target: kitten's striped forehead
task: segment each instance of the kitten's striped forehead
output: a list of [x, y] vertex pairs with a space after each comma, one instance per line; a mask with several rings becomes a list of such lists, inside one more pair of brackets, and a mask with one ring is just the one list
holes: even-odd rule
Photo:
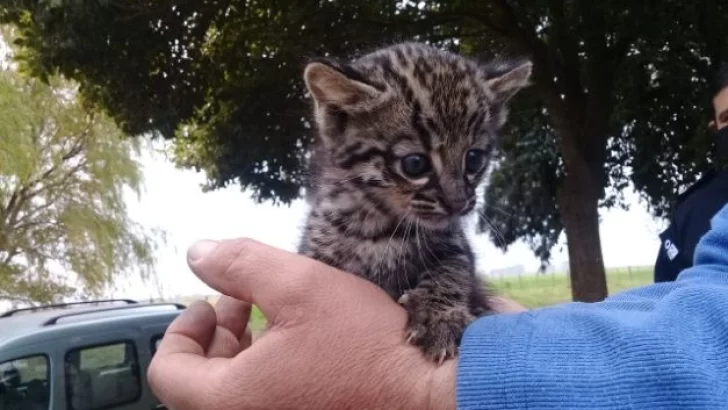
[[487, 80], [486, 75], [475, 62], [460, 56], [420, 44], [409, 44], [405, 43], [381, 50], [363, 57], [352, 65], [356, 69], [362, 71], [369, 81], [386, 87], [398, 94], [411, 109], [412, 124], [418, 132], [429, 136], [430, 149], [437, 149], [439, 145], [454, 143], [451, 139], [474, 138], [483, 128], [487, 128], [491, 113], [489, 102], [494, 98], [484, 85]]

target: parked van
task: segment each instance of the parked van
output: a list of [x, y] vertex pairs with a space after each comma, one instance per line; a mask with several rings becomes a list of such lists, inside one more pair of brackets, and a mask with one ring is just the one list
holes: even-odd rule
[[170, 303], [141, 303], [131, 300], [106, 300], [52, 305], [13, 310], [0, 315], [0, 410], [100, 410], [104, 409], [135, 410], [165, 409], [153, 395], [146, 381], [147, 368], [169, 324], [185, 309], [185, 305]]

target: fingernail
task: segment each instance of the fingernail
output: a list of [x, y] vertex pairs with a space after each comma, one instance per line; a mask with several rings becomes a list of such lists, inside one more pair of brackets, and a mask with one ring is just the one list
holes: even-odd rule
[[189, 248], [188, 253], [188, 260], [193, 263], [198, 261], [210, 254], [218, 246], [218, 242], [210, 240], [202, 240], [195, 243]]

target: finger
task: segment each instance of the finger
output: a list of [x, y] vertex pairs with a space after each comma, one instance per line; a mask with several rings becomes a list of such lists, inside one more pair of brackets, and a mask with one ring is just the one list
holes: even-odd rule
[[498, 296], [491, 299], [491, 303], [495, 311], [499, 313], [518, 313], [527, 311], [527, 309], [521, 305], [514, 301], [508, 298]]
[[217, 323], [216, 313], [211, 305], [206, 302], [195, 302], [185, 310], [169, 325], [157, 352], [162, 355], [166, 354], [183, 353], [197, 354], [203, 356], [211, 343]]
[[244, 340], [242, 340], [245, 336], [251, 308], [249, 303], [241, 302], [229, 297], [222, 296], [215, 305], [215, 310], [217, 314], [217, 328], [210, 347], [207, 352], [207, 357], [231, 358], [238, 354], [243, 349], [251, 345]]
[[303, 256], [291, 253], [248, 239], [239, 239], [219, 242], [206, 241], [198, 242], [191, 247], [188, 253], [188, 263], [195, 274], [210, 287], [234, 298], [258, 305], [269, 321], [274, 323], [278, 321], [281, 306], [306, 306], [305, 302], [321, 292], [331, 284], [326, 282], [335, 271], [323, 264]]
[[203, 374], [209, 375], [212, 371], [210, 361], [205, 358], [205, 352], [211, 342], [216, 324], [215, 312], [208, 303], [194, 303], [178, 316], [169, 326], [150, 364], [148, 371], [148, 380], [151, 388], [157, 397], [170, 408], [182, 410], [203, 408], [205, 400], [210, 395], [207, 391], [207, 383], [200, 383], [198, 375]]
[[237, 300], [233, 298], [224, 295], [215, 303], [215, 309], [217, 317], [217, 326], [225, 329], [231, 333], [236, 340], [239, 340], [244, 334], [250, 319], [252, 305], [250, 303]]
[[242, 350], [246, 349], [252, 345], [253, 340], [253, 336], [252, 332], [250, 328], [247, 328], [244, 334], [240, 340], [240, 346], [241, 350]]

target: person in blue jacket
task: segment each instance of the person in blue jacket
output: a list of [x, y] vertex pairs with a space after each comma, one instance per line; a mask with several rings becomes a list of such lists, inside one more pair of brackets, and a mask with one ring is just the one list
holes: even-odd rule
[[701, 178], [684, 192], [678, 196], [667, 229], [660, 234], [661, 241], [654, 270], [654, 282], [674, 281], [681, 271], [692, 265], [695, 249], [699, 239], [709, 230], [709, 221], [728, 201], [728, 171], [724, 167], [728, 154], [728, 63], [722, 63], [716, 71], [713, 83], [713, 97], [712, 101], [714, 118], [709, 125], [714, 134], [715, 150], [715, 166], [705, 172]]
[[[728, 410], [728, 205], [712, 218], [712, 226], [695, 247], [695, 265], [682, 271], [675, 281], [653, 284], [611, 296], [601, 303], [570, 303], [529, 311], [504, 301], [500, 314], [478, 319], [469, 326], [463, 338], [459, 357], [439, 366], [425, 359], [418, 348], [403, 341], [406, 312], [374, 284], [307, 258], [246, 239], [198, 242], [188, 252], [188, 263], [201, 280], [226, 295], [213, 306], [205, 302], [193, 304], [170, 325], [148, 370], [148, 380], [156, 396], [169, 408], [177, 410], [290, 410], [456, 410], [524, 409], [657, 410]], [[258, 306], [268, 319], [268, 329], [252, 343], [247, 325], [252, 303]]]

